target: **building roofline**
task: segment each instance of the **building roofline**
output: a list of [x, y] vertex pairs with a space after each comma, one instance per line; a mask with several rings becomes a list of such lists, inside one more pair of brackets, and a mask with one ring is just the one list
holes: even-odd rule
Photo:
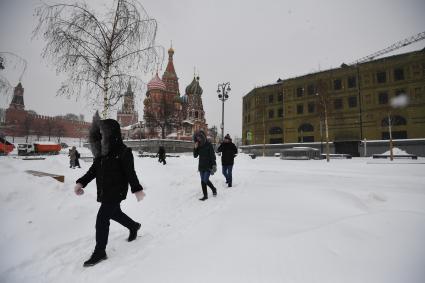
[[[348, 65], [344, 63], [342, 63], [340, 67], [328, 69], [316, 72], [308, 73], [301, 75], [284, 79], [283, 80], [279, 79], [277, 82], [263, 85], [255, 87], [251, 90], [245, 95], [243, 97], [247, 96], [253, 93], [255, 90], [265, 88], [272, 86], [283, 84], [290, 81], [308, 77], [311, 76], [325, 73], [341, 69], [349, 68], [353, 68], [357, 65], [356, 64]], [[359, 64], [359, 66], [363, 66], [381, 61], [392, 60], [401, 57], [416, 54], [425, 53], [425, 48], [423, 48], [418, 50], [389, 56], [380, 58], [373, 60], [365, 62]]]

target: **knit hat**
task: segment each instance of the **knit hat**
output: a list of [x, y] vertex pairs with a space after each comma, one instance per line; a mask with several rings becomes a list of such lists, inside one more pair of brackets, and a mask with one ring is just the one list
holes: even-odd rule
[[232, 141], [232, 140], [229, 134], [225, 134], [227, 135], [223, 138], [225, 139], [229, 139], [228, 140]]

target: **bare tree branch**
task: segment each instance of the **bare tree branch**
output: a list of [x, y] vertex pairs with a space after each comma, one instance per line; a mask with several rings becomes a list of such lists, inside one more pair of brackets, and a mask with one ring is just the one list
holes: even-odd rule
[[33, 32], [34, 36], [41, 36], [47, 41], [41, 56], [52, 61], [58, 73], [66, 73], [69, 77], [62, 85], [58, 91], [58, 95], [74, 96], [78, 97], [83, 96], [94, 101], [102, 98], [103, 108], [102, 117], [107, 118], [110, 107], [116, 105], [123, 94], [130, 79], [134, 81], [132, 88], [143, 81], [137, 78], [141, 70], [147, 72], [155, 67], [155, 62], [163, 60], [163, 48], [155, 44], [157, 21], [149, 17], [142, 5], [135, 0], [114, 0], [113, 8], [109, 9], [102, 18], [90, 10], [84, 2], [76, 2], [72, 4], [61, 3], [52, 5], [43, 4], [36, 9], [38, 24]]

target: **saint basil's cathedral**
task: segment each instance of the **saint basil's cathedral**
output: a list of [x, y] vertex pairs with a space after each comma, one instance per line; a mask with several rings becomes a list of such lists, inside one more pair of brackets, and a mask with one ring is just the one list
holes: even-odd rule
[[[147, 85], [146, 97], [143, 102], [144, 105], [143, 126], [141, 130], [144, 137], [152, 139], [161, 138], [184, 140], [191, 140], [194, 132], [201, 129], [208, 133], [208, 126], [205, 119], [205, 113], [202, 102], [202, 95], [203, 91], [199, 83], [199, 77], [194, 77], [192, 81], [186, 88], [183, 96], [180, 95], [178, 79], [173, 62], [174, 51], [172, 47], [168, 51], [168, 63], [165, 71], [161, 79], [157, 72]], [[134, 95], [129, 86], [124, 96], [124, 100], [122, 108], [117, 115], [117, 119], [123, 128], [127, 128], [137, 123], [138, 115], [134, 108]]]

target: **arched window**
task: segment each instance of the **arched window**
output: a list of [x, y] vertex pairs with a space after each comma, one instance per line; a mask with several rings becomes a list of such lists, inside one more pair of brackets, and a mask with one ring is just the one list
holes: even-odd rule
[[314, 131], [314, 127], [310, 124], [309, 123], [305, 123], [301, 125], [300, 125], [298, 129], [298, 132], [312, 132]]
[[278, 127], [273, 127], [269, 129], [269, 134], [273, 135], [276, 134], [282, 134], [283, 132], [282, 128]]
[[[397, 115], [392, 115], [390, 116], [391, 120], [391, 125], [394, 126], [398, 126], [407, 125], [406, 120], [404, 117]], [[389, 124], [388, 117], [386, 117], [382, 119], [381, 123], [382, 127], [388, 127]]]

